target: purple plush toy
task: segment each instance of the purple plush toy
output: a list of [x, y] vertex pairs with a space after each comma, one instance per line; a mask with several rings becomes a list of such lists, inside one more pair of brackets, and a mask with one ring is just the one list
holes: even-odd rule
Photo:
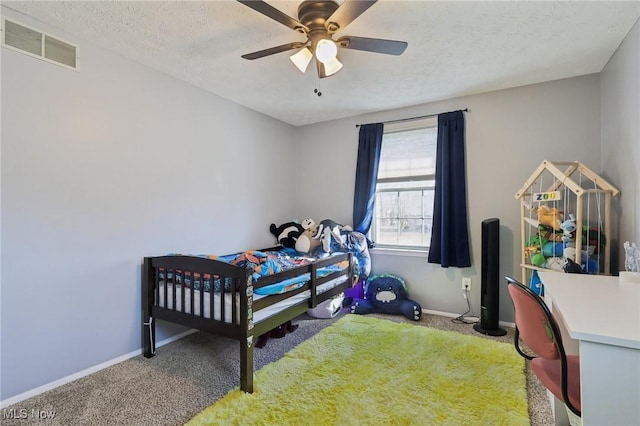
[[418, 321], [421, 317], [422, 312], [421, 307], [418, 303], [408, 298], [408, 293], [406, 285], [402, 278], [389, 274], [371, 275], [367, 280], [365, 284], [365, 292], [364, 299], [354, 299], [351, 308], [351, 312], [357, 314], [379, 313], [390, 314], [401, 314], [410, 319]]

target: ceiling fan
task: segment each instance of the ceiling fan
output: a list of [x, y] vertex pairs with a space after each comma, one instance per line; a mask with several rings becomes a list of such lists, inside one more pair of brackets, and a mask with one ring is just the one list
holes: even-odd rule
[[305, 72], [311, 60], [315, 57], [317, 71], [320, 78], [329, 77], [341, 69], [343, 65], [337, 58], [338, 47], [343, 48], [394, 55], [401, 55], [407, 47], [407, 42], [372, 38], [349, 36], [343, 36], [334, 41], [332, 35], [338, 31], [342, 30], [374, 4], [378, 0], [346, 0], [340, 5], [331, 0], [308, 0], [301, 3], [298, 8], [298, 20], [293, 18], [261, 0], [236, 0], [241, 3], [266, 16], [308, 37], [305, 42], [293, 42], [243, 55], [242, 58], [252, 60], [286, 51], [300, 49], [297, 53], [289, 57], [301, 72]]

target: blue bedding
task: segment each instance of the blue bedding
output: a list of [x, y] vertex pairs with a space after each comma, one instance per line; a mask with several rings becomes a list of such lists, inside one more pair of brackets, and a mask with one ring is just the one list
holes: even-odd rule
[[[200, 257], [214, 259], [252, 270], [253, 279], [258, 282], [260, 278], [268, 276], [296, 267], [309, 264], [318, 259], [307, 255], [303, 255], [292, 249], [284, 248], [277, 251], [249, 251], [220, 256], [210, 255], [196, 255]], [[161, 283], [165, 277], [172, 281], [175, 273], [175, 282], [189, 288], [193, 287], [195, 291], [203, 288], [205, 292], [221, 292], [223, 287], [225, 292], [232, 291], [233, 281], [228, 278], [212, 277], [206, 273], [203, 278], [199, 273], [193, 273], [186, 271], [159, 270]], [[254, 293], [262, 295], [280, 294], [297, 289], [305, 285], [310, 279], [310, 273], [305, 273], [264, 287], [254, 288]], [[343, 269], [337, 265], [330, 265], [316, 270], [317, 277], [322, 277]]]
[[[253, 277], [256, 282], [261, 278], [299, 266], [311, 263], [317, 259], [307, 256], [303, 256], [293, 249], [285, 248], [277, 251], [251, 251], [229, 256], [219, 259], [243, 267], [253, 269]], [[298, 276], [292, 277], [276, 283], [267, 286], [255, 288], [254, 293], [261, 295], [265, 295], [280, 294], [297, 289], [305, 285], [310, 279], [310, 274], [306, 273]], [[340, 269], [335, 264], [315, 270], [317, 277], [322, 277]]]
[[[261, 295], [265, 295], [280, 294], [297, 289], [305, 285], [310, 279], [310, 275], [311, 274], [307, 273], [284, 280], [273, 284], [255, 289], [254, 293]], [[316, 270], [316, 277], [320, 278], [328, 275], [333, 272], [341, 270], [340, 268], [335, 265], [331, 265], [331, 266], [320, 268]]]

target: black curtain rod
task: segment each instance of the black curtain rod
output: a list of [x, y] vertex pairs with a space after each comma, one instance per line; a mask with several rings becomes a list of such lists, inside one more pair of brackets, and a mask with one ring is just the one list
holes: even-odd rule
[[[434, 117], [439, 115], [439, 113], [437, 114], [433, 114], [427, 115], [408, 118], [392, 120], [383, 122], [381, 123], [386, 124], [401, 122], [410, 121], [419, 119], [428, 118]], [[468, 112], [468, 108], [466, 108], [461, 110], [461, 111], [466, 112]], [[359, 127], [366, 124], [356, 124], [356, 127]], [[372, 123], [366, 123], [369, 124], [374, 124]]]

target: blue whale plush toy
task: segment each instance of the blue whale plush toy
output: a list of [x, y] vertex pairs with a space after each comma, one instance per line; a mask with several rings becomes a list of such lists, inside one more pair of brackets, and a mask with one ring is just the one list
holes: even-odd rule
[[408, 298], [408, 293], [406, 285], [402, 278], [388, 274], [371, 275], [366, 281], [364, 299], [355, 299], [351, 305], [351, 312], [355, 314], [384, 313], [382, 314], [401, 314], [408, 318], [416, 321], [420, 320], [422, 312], [421, 307], [418, 303]]

